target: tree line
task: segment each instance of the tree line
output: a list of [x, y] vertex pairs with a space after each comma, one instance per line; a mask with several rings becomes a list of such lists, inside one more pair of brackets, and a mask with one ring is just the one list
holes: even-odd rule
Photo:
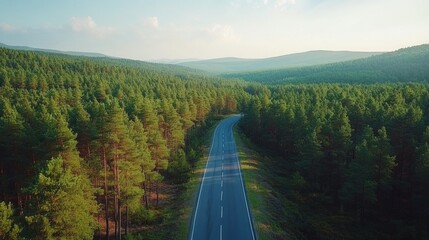
[[272, 155], [279, 156], [270, 168], [278, 183], [276, 190], [287, 199], [283, 203], [289, 215], [281, 217], [285, 228], [292, 226], [291, 230], [298, 238], [309, 239], [427, 239], [429, 235], [429, 86], [416, 84], [344, 85], [314, 84], [316, 85], [285, 85], [274, 87], [258, 86], [248, 87], [247, 92], [253, 96], [245, 102], [243, 108], [244, 115], [239, 125], [245, 134], [258, 145], [270, 150]]
[[103, 229], [108, 239], [111, 233], [118, 239], [127, 232], [134, 213], [157, 206], [160, 183], [167, 181], [185, 181], [200, 150], [193, 137], [196, 130], [202, 127], [216, 115], [236, 112], [241, 98], [246, 95], [240, 82], [223, 80], [182, 69], [178, 70], [165, 66], [126, 60], [80, 57], [4, 49], [0, 48], [0, 199], [0, 211], [2, 218], [0, 229], [0, 238], [15, 239], [23, 238], [36, 239], [92, 239], [95, 232]]

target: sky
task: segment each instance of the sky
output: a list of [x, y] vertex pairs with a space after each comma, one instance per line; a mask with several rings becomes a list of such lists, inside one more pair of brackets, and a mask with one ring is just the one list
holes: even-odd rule
[[73, 51], [96, 52], [112, 56], [143, 60], [176, 59], [204, 59], [224, 57], [259, 58], [270, 57], [313, 50], [387, 51], [429, 43], [429, 0], [423, 0], [119, 0], [0, 0], [0, 42], [8, 45]]

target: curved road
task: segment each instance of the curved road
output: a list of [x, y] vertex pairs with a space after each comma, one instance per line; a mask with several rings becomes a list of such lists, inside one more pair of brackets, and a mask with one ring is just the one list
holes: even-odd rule
[[198, 194], [197, 202], [195, 206], [189, 236], [189, 240], [238, 240], [255, 239], [253, 227], [245, 193], [236, 147], [233, 135], [232, 129], [236, 122], [240, 119], [240, 115], [235, 115], [224, 120], [219, 123], [215, 130], [207, 163]]

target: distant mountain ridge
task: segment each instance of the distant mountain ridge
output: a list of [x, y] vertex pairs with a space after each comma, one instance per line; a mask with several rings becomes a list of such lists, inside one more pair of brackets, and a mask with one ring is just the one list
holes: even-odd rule
[[335, 63], [294, 68], [285, 68], [272, 70], [256, 71], [250, 71], [238, 73], [228, 73], [221, 75], [226, 78], [235, 78], [243, 80], [268, 84], [301, 83], [352, 83], [356, 84], [371, 83], [391, 83], [420, 82], [429, 83], [429, 44], [422, 45], [405, 48], [366, 58], [349, 61]]
[[178, 63], [178, 65], [216, 73], [226, 73], [269, 70], [284, 68], [291, 68], [326, 64], [361, 59], [381, 54], [384, 52], [364, 52], [342, 51], [332, 51], [319, 50], [315, 51], [310, 51], [301, 53], [297, 53], [274, 57], [258, 59], [248, 59], [231, 57], [205, 60], [193, 61]]
[[90, 52], [69, 51], [64, 51], [49, 49], [34, 48], [25, 46], [12, 46], [1, 43], [0, 44], [0, 48], [5, 48], [17, 50], [34, 51], [44, 52], [53, 53], [70, 55], [75, 56], [97, 57], [110, 57], [108, 56], [103, 54]]

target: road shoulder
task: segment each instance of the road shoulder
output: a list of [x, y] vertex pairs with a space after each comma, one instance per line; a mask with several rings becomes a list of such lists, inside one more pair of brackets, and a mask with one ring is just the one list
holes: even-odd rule
[[269, 170], [264, 165], [263, 156], [254, 150], [254, 146], [250, 142], [239, 130], [238, 126], [236, 126], [233, 131], [238, 153], [245, 185], [249, 207], [252, 215], [257, 239], [289, 239], [292, 237], [285, 231], [284, 226], [279, 225], [276, 219], [278, 217], [276, 212], [279, 205], [279, 200], [275, 195], [268, 179]]

